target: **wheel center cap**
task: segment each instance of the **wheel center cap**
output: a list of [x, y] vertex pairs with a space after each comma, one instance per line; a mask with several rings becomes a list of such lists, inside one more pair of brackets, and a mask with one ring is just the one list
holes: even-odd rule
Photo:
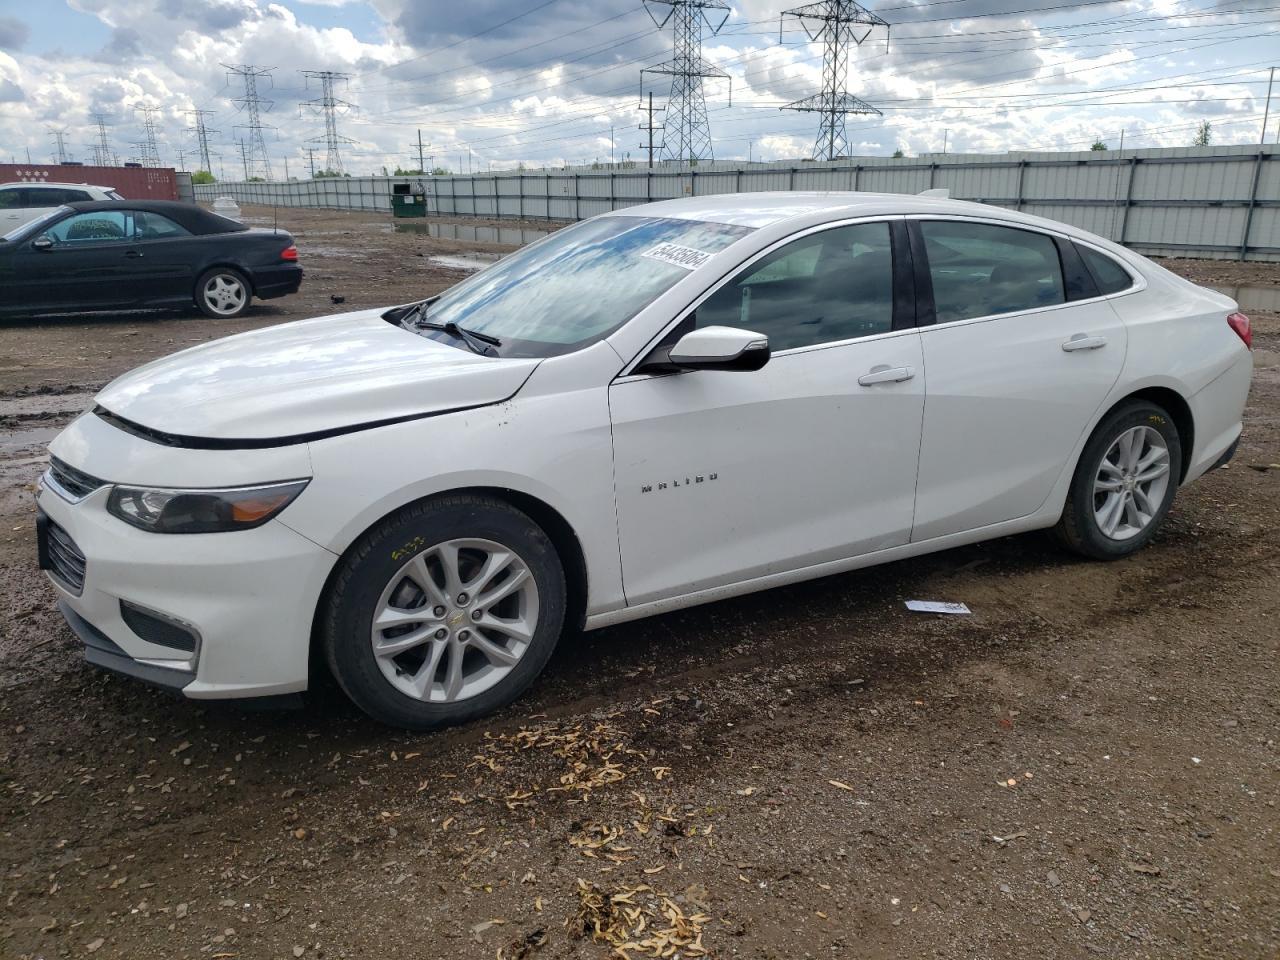
[[446, 622], [452, 627], [458, 627], [466, 621], [466, 615], [464, 611], [456, 610], [448, 616]]

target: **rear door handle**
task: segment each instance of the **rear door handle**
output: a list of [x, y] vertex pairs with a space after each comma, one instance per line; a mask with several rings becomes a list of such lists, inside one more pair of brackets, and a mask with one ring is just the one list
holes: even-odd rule
[[1068, 352], [1099, 349], [1106, 345], [1107, 338], [1099, 336], [1089, 336], [1079, 332], [1061, 344], [1062, 350]]
[[128, 258], [140, 258], [144, 256], [142, 252], [134, 250], [130, 250], [123, 255]]
[[867, 386], [884, 383], [894, 383], [907, 381], [913, 378], [915, 374], [914, 368], [910, 366], [892, 367], [885, 365], [877, 365], [868, 372], [858, 378], [858, 384]]

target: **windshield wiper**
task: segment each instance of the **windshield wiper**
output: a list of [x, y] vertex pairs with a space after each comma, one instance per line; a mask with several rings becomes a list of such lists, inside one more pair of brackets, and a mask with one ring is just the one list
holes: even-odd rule
[[419, 320], [413, 325], [420, 329], [429, 329], [442, 331], [462, 340], [473, 352], [482, 355], [489, 355], [489, 347], [499, 347], [503, 344], [499, 338], [475, 331], [468, 330], [451, 321], [442, 324], [426, 320]]

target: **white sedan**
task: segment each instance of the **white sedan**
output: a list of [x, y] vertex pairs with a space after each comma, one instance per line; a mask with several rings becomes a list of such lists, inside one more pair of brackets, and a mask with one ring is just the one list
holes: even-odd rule
[[350, 698], [378, 720], [424, 729], [476, 718], [511, 701], [535, 679], [565, 629], [591, 628], [1018, 532], [1053, 527], [1066, 546], [1095, 559], [1121, 558], [1150, 542], [1180, 488], [1233, 455], [1252, 373], [1249, 321], [1229, 298], [1194, 285], [1128, 250], [1076, 228], [988, 206], [932, 198], [863, 194], [764, 193], [683, 199], [633, 207], [564, 228], [422, 304], [305, 320], [226, 338], [148, 364], [116, 380], [56, 440], [38, 493], [40, 558], [90, 662], [204, 699], [291, 695], [307, 689], [313, 664], [326, 662]]

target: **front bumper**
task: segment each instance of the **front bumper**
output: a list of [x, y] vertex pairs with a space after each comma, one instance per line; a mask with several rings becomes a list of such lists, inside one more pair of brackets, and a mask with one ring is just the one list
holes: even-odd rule
[[[73, 504], [42, 482], [37, 494], [38, 508], [72, 539], [85, 560], [81, 590], [53, 573], [48, 576], [59, 596], [59, 608], [84, 644], [87, 661], [197, 699], [265, 697], [299, 692], [307, 688], [311, 627], [317, 601], [336, 556], [275, 520], [254, 529], [221, 534], [165, 535], [136, 530], [106, 512], [107, 486]], [[189, 651], [150, 641], [137, 633], [137, 611], [183, 627], [196, 639]]]

